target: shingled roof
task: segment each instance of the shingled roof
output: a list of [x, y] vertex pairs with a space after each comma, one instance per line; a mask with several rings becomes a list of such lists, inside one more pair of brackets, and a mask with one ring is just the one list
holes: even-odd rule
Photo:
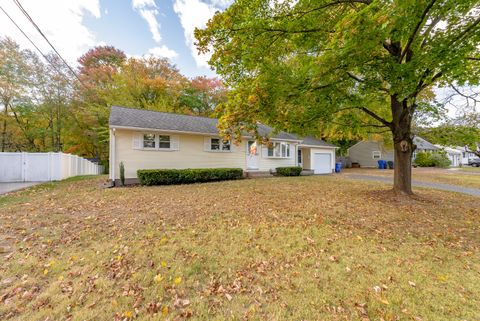
[[335, 145], [328, 143], [322, 140], [317, 139], [309, 136], [305, 137], [304, 137], [300, 145], [303, 146], [309, 146], [328, 147], [336, 147]]
[[[217, 127], [218, 119], [205, 117], [187, 115], [154, 111], [140, 109], [128, 108], [116, 106], [112, 106], [110, 114], [109, 123], [110, 127], [127, 127], [143, 129], [153, 129], [169, 131], [174, 131], [217, 135], [218, 131]], [[290, 140], [302, 140], [292, 134], [284, 132], [279, 132], [271, 138]], [[267, 136], [275, 131], [270, 127], [259, 123], [258, 130], [260, 135]]]
[[439, 148], [434, 145], [433, 144], [418, 136], [415, 136], [413, 139], [413, 143], [417, 146], [417, 150], [438, 150]]

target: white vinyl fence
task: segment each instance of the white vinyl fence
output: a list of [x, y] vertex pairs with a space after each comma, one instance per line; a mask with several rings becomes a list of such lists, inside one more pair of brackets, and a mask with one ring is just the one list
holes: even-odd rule
[[65, 179], [73, 176], [84, 175], [95, 175], [103, 173], [103, 166], [96, 164], [76, 155], [50, 152], [48, 153], [0, 152], [0, 182], [32, 182], [53, 181]]

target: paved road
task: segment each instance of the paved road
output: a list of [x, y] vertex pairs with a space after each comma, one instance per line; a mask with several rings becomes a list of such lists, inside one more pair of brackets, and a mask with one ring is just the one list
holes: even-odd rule
[[[455, 192], [461, 193], [474, 196], [480, 197], [480, 189], [463, 187], [462, 186], [446, 184], [430, 182], [421, 181], [413, 180], [411, 185], [418, 187], [423, 187]], [[389, 177], [376, 176], [372, 175], [348, 174], [346, 174], [345, 177], [354, 179], [374, 181], [389, 183], [393, 183], [393, 179]]]
[[10, 183], [0, 182], [0, 195], [2, 194], [6, 194], [6, 193], [22, 189], [39, 184], [41, 183], [39, 182], [18, 182]]

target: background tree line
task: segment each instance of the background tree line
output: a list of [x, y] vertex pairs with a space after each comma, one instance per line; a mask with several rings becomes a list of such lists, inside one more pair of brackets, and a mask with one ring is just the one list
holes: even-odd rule
[[0, 42], [0, 148], [1, 152], [12, 151], [30, 151], [34, 152], [61, 151], [91, 158], [98, 158], [103, 161], [108, 160], [108, 118], [111, 105], [115, 105], [161, 111], [207, 116], [211, 116], [218, 104], [226, 99], [226, 89], [219, 79], [203, 77], [187, 78], [167, 59], [154, 57], [127, 57], [122, 51], [110, 46], [102, 46], [91, 49], [78, 59], [78, 68], [74, 76], [57, 56], [49, 53], [44, 60], [31, 50], [23, 49], [12, 39], [2, 38]]

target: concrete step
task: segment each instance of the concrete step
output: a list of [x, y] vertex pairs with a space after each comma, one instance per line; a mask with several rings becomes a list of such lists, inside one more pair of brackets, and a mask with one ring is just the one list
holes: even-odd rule
[[248, 178], [255, 178], [268, 177], [272, 177], [272, 174], [268, 171], [249, 170], [245, 172], [245, 176]]

